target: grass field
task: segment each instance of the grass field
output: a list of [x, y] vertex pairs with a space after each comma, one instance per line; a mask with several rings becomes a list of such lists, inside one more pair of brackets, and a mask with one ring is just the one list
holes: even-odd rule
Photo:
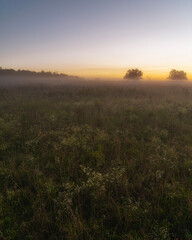
[[139, 240], [144, 239], [159, 240], [180, 239], [192, 240], [192, 86], [154, 84], [118, 85], [103, 84], [97, 85], [82, 85], [49, 86], [1, 87], [0, 92], [0, 239], [5, 240], [20, 239], [33, 240], [43, 239], [64, 240]]

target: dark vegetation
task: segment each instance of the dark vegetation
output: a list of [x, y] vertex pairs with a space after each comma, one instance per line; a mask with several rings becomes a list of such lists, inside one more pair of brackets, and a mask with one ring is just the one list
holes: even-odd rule
[[41, 84], [46, 85], [44, 84], [51, 85], [61, 85], [67, 82], [71, 82], [75, 83], [76, 82], [83, 81], [83, 79], [77, 76], [73, 76], [65, 74], [59, 74], [55, 72], [46, 72], [44, 71], [38, 72], [27, 70], [4, 69], [0, 68], [0, 86], [5, 86], [16, 85], [14, 86], [23, 85], [34, 85]]
[[169, 75], [168, 79], [173, 80], [187, 80], [187, 76], [186, 72], [182, 71], [184, 70], [179, 71], [179, 70], [172, 69]]
[[0, 239], [30, 239], [105, 240], [137, 240], [146, 239], [156, 240], [181, 239], [192, 240], [192, 88], [181, 86], [144, 85], [91, 86], [35, 87], [0, 87]]
[[8, 69], [4, 69], [0, 67], [0, 76], [7, 76], [5, 75], [12, 76], [16, 76], [14, 77], [18, 76], [21, 77], [19, 76], [39, 77], [59, 77], [63, 78], [74, 77], [78, 77], [76, 76], [72, 76], [65, 74], [62, 73], [60, 74], [56, 72], [49, 72], [51, 71], [47, 72], [43, 71], [39, 72], [27, 70], [22, 70], [18, 69], [20, 70]]
[[[142, 71], [137, 68], [133, 69], [129, 69], [126, 73], [124, 77], [124, 79], [129, 80], [138, 80], [142, 79], [143, 73]], [[178, 70], [172, 69], [169, 74], [168, 79], [169, 80], [187, 80], [187, 73], [182, 70]]]
[[141, 79], [143, 75], [143, 72], [140, 70], [136, 68], [137, 69], [129, 69], [126, 74], [125, 73], [124, 79], [137, 80]]

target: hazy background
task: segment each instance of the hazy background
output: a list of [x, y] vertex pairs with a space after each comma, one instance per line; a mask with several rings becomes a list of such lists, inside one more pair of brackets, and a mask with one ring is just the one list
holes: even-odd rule
[[145, 74], [144, 78], [159, 79], [165, 79], [172, 68], [181, 69], [185, 70], [188, 74], [188, 79], [192, 78], [192, 72], [191, 68], [192, 60], [192, 27], [191, 29], [192, 17], [191, 13], [192, 7], [192, 0], [186, 0], [103, 0], [72, 0], [68, 1], [64, 0], [35, 0], [31, 1], [21, 0], [0, 0], [0, 66], [4, 68], [27, 69], [38, 71], [42, 70], [63, 72], [68, 74], [91, 78], [122, 78], [125, 72], [128, 68], [137, 67], [142, 69]]

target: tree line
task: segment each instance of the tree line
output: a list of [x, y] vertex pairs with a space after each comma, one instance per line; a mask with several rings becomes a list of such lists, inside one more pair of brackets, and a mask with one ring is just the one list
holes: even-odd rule
[[65, 74], [62, 73], [60, 74], [56, 72], [46, 72], [44, 71], [38, 72], [27, 70], [22, 70], [18, 69], [20, 70], [8, 69], [4, 69], [0, 67], [0, 76], [8, 75], [11, 76], [23, 76], [40, 77], [60, 77], [64, 78], [75, 77], [73, 76], [72, 76]]
[[[185, 72], [182, 70], [178, 70], [172, 69], [169, 74], [168, 78], [166, 79], [173, 80], [187, 80], [187, 76], [186, 72]], [[129, 69], [126, 73], [124, 77], [124, 79], [137, 80], [142, 79], [143, 73], [142, 71], [136, 68], [137, 69]]]

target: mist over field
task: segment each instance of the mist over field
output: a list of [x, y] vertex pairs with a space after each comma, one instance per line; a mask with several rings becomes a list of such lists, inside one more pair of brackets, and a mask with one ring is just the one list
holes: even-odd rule
[[192, 86], [192, 82], [190, 81], [176, 80], [178, 81], [166, 80], [152, 80], [144, 79], [137, 81], [133, 80], [115, 79], [106, 78], [94, 79], [89, 79], [77, 77], [73, 77], [69, 76], [64, 78], [60, 77], [47, 77], [19, 76], [0, 76], [0, 87], [19, 86], [52, 86], [73, 85], [81, 85], [88, 86], [95, 85], [106, 86], [104, 85], [113, 86], [129, 86], [133, 85], [137, 86], [150, 85], [158, 86], [156, 85], [165, 86], [179, 86], [183, 87]]
[[58, 85], [62, 85], [68, 83], [75, 83], [83, 81], [77, 78], [72, 78], [68, 77], [61, 79], [63, 78], [47, 77], [35, 77], [27, 76], [29, 77], [23, 76], [0, 76], [0, 86], [16, 86], [29, 85], [33, 86], [34, 85], [53, 85], [51, 86]]

